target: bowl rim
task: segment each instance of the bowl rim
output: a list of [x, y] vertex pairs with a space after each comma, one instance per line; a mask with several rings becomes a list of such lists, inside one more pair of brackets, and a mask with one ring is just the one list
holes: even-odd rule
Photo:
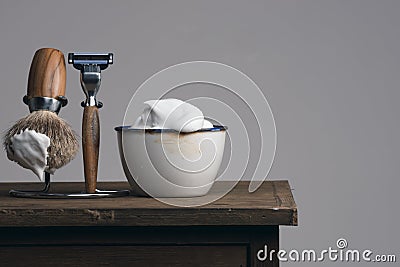
[[[173, 129], [151, 129], [135, 128], [131, 128], [131, 126], [118, 126], [113, 129], [118, 132], [129, 131], [140, 132], [138, 131], [149, 133], [153, 133], [172, 132], [179, 132], [177, 131]], [[187, 134], [201, 132], [208, 132], [221, 131], [225, 131], [229, 128], [227, 126], [217, 125], [213, 125], [213, 128], [206, 128], [202, 129], [192, 132], [180, 132], [182, 134]]]

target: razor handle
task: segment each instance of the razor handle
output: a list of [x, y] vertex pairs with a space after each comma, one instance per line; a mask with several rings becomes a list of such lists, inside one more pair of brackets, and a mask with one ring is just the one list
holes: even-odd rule
[[98, 107], [96, 106], [85, 106], [83, 111], [82, 132], [82, 141], [83, 157], [84, 165], [85, 185], [87, 193], [95, 193], [97, 184], [98, 161], [99, 157], [100, 129]]

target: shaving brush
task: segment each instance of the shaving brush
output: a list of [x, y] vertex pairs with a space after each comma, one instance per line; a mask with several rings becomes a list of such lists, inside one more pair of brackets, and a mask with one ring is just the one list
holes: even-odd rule
[[4, 137], [3, 144], [6, 149], [11, 145], [11, 138], [25, 130], [33, 130], [49, 137], [50, 141], [50, 145], [48, 148], [48, 155], [46, 172], [52, 173], [72, 160], [75, 156], [78, 150], [78, 143], [76, 135], [67, 122], [58, 116], [61, 107], [67, 105], [67, 99], [65, 98], [66, 78], [66, 72], [64, 56], [62, 52], [56, 49], [50, 48], [43, 48], [36, 51], [31, 64], [28, 81], [27, 92], [23, 99], [24, 103], [28, 105], [31, 113], [27, 116], [17, 121], [6, 133]]

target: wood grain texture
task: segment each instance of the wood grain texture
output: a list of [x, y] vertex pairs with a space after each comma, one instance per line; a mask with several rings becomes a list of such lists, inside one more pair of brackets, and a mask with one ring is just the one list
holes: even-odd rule
[[[297, 208], [287, 181], [266, 181], [255, 193], [248, 193], [248, 182], [240, 182], [231, 192], [215, 202], [201, 207], [185, 208], [170, 206], [152, 198], [131, 196], [121, 198], [74, 200], [26, 199], [10, 197], [7, 192], [11, 189], [40, 189], [42, 185], [38, 183], [0, 183], [0, 227], [9, 226], [177, 226], [238, 225], [242, 226], [283, 225], [297, 225]], [[51, 192], [82, 192], [85, 187], [83, 183], [52, 183]], [[129, 189], [129, 184], [125, 182], [99, 183], [99, 189]], [[219, 192], [226, 182], [216, 182], [206, 198]], [[190, 201], [190, 197], [185, 200]]]
[[27, 90], [27, 97], [47, 97], [56, 98], [59, 96], [65, 96], [66, 80], [66, 71], [64, 55], [61, 51], [51, 48], [42, 48], [37, 50], [33, 58], [30, 69], [29, 74]]
[[82, 144], [84, 167], [85, 185], [87, 193], [95, 193], [97, 182], [98, 163], [99, 157], [100, 131], [100, 125], [98, 112], [98, 108], [95, 106], [85, 106], [84, 109], [82, 125]]

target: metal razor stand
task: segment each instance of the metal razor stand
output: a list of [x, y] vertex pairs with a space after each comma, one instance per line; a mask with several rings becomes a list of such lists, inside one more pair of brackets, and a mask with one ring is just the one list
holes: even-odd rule
[[[69, 62], [73, 64], [77, 68], [81, 70], [81, 83], [88, 100], [84, 103], [85, 110], [84, 114], [83, 133], [85, 133], [83, 140], [83, 149], [85, 161], [85, 170], [86, 192], [76, 193], [49, 193], [51, 173], [44, 171], [45, 185], [43, 189], [39, 191], [25, 190], [12, 190], [8, 193], [13, 197], [32, 198], [60, 198], [64, 199], [77, 198], [91, 198], [114, 197], [125, 196], [129, 194], [129, 190], [113, 191], [102, 191], [96, 189], [97, 171], [99, 140], [99, 129], [97, 108], [101, 107], [101, 103], [96, 101], [96, 94], [100, 85], [100, 71], [112, 63], [112, 54], [87, 54], [83, 55], [79, 54], [75, 54], [69, 55]], [[65, 91], [65, 69], [64, 56], [59, 50], [48, 48], [44, 48], [37, 51], [31, 66], [27, 95], [24, 96], [23, 101], [29, 108], [30, 112], [45, 110], [53, 112], [58, 115], [62, 107], [66, 106], [68, 102], [64, 95]], [[47, 85], [45, 78], [57, 76], [57, 79], [52, 80], [51, 90], [45, 90], [40, 86], [36, 86], [43, 83]], [[63, 64], [50, 64], [50, 59]], [[31, 72], [33, 76], [31, 80]]]
[[84, 108], [82, 126], [82, 144], [84, 164], [85, 186], [86, 190], [85, 197], [91, 198], [96, 197], [114, 197], [125, 196], [129, 194], [129, 190], [103, 191], [97, 189], [97, 177], [100, 136], [100, 127], [98, 109], [104, 105], [99, 101], [97, 101], [96, 96], [101, 84], [101, 71], [108, 67], [108, 65], [113, 64], [113, 53], [104, 54], [84, 53], [68, 53], [68, 63], [73, 65], [76, 69], [80, 71], [80, 81], [82, 89], [86, 96], [86, 100], [80, 104]]
[[44, 171], [45, 177], [45, 184], [44, 188], [40, 191], [28, 190], [20, 191], [22, 190], [10, 190], [9, 193], [11, 196], [23, 198], [32, 198], [55, 199], [89, 199], [96, 198], [113, 197], [117, 197], [124, 196], [128, 195], [127, 190], [115, 191], [103, 191], [97, 190], [96, 194], [91, 194], [83, 192], [81, 193], [49, 193], [50, 185], [50, 173]]
[[50, 188], [50, 173], [46, 172], [45, 173], [45, 185], [43, 189], [41, 191], [27, 190], [21, 191], [23, 190], [10, 190], [9, 193], [12, 196], [16, 197], [33, 198], [47, 198], [49, 193], [48, 192]]

